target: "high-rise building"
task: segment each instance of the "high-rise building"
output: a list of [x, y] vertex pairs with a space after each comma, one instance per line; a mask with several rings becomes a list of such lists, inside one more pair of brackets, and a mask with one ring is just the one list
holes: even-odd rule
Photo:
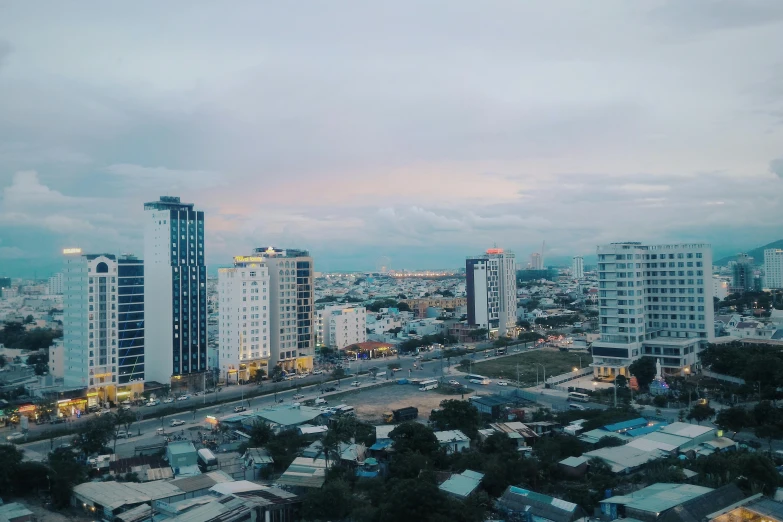
[[317, 329], [318, 342], [323, 345], [335, 349], [342, 349], [354, 344], [367, 342], [366, 323], [366, 307], [346, 305], [334, 305], [326, 307], [318, 312]]
[[572, 275], [574, 279], [580, 280], [584, 278], [584, 261], [582, 256], [576, 256], [572, 258]]
[[120, 341], [127, 331], [119, 327], [120, 277], [119, 265], [115, 256], [110, 254], [83, 254], [79, 248], [64, 249], [65, 265], [63, 276], [64, 296], [63, 345], [64, 349], [63, 366], [64, 387], [69, 388], [83, 388], [87, 390], [87, 405], [92, 406], [99, 402], [114, 401], [121, 397], [129, 397], [143, 391], [143, 345], [141, 349], [141, 371], [125, 373], [120, 379], [120, 368], [127, 366], [120, 362]]
[[49, 277], [48, 282], [48, 295], [59, 295], [63, 294], [63, 273], [58, 273], [53, 276]]
[[466, 258], [466, 282], [468, 323], [473, 327], [486, 329], [490, 332], [496, 332], [501, 336], [508, 334], [516, 325], [516, 297], [517, 285], [515, 269], [515, 257], [513, 253], [508, 253], [498, 248], [491, 248], [483, 255]]
[[219, 305], [219, 365], [221, 378], [229, 382], [251, 379], [259, 369], [269, 375], [271, 313], [270, 286], [269, 270], [263, 257], [238, 256], [234, 258], [234, 268], [219, 268], [218, 285]]
[[783, 288], [783, 249], [766, 249], [764, 252], [764, 274], [765, 280], [764, 287], [772, 289], [779, 289]]
[[[144, 307], [146, 338], [145, 342], [146, 360], [146, 380], [169, 383], [172, 378], [181, 379], [207, 371], [207, 294], [206, 283], [207, 269], [204, 259], [204, 212], [196, 210], [193, 204], [181, 202], [179, 197], [162, 196], [158, 201], [145, 203], [144, 264], [145, 295], [149, 296]], [[194, 379], [193, 386], [201, 383], [201, 378]]]
[[130, 383], [141, 382], [145, 381], [145, 336], [144, 309], [145, 305], [144, 268], [144, 262], [132, 255], [126, 254], [119, 257], [117, 262], [118, 274], [118, 315], [117, 319], [118, 333], [118, 383], [122, 385]]
[[721, 276], [714, 273], [713, 278], [713, 297], [717, 298], [721, 301], [725, 299], [728, 295], [729, 291], [729, 281]]
[[253, 255], [262, 258], [269, 270], [270, 284], [270, 367], [278, 365], [287, 370], [311, 370], [313, 366], [316, 328], [315, 320], [313, 280], [314, 276], [313, 259], [306, 250], [268, 248], [256, 248]]
[[593, 342], [593, 365], [595, 377], [613, 377], [619, 374], [628, 376], [628, 365], [644, 355], [655, 357], [661, 364], [664, 373], [677, 374], [698, 363], [698, 352], [714, 339], [713, 283], [711, 274], [712, 254], [710, 245], [701, 243], [694, 244], [644, 245], [640, 243], [617, 243], [598, 247], [599, 299], [600, 340]]
[[533, 253], [531, 256], [530, 268], [533, 270], [544, 270], [543, 262], [543, 258], [541, 254], [537, 253]]
[[753, 258], [744, 253], [740, 253], [732, 267], [732, 284], [730, 289], [732, 293], [742, 293], [754, 290], [754, 281]]

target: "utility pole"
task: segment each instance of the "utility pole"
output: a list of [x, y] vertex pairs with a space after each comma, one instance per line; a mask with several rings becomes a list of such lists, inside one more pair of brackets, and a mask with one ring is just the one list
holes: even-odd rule
[[613, 388], [614, 388], [614, 408], [617, 408], [617, 390], [616, 377], [615, 375], [615, 380]]
[[207, 396], [206, 389], [206, 372], [204, 372], [203, 375], [203, 385], [202, 389], [203, 397], [203, 403], [205, 406], [206, 402], [206, 394]]

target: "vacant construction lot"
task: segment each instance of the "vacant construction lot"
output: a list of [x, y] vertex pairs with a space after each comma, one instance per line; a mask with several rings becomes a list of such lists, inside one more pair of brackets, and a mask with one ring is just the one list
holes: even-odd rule
[[581, 366], [583, 368], [592, 362], [592, 358], [588, 353], [568, 352], [561, 352], [553, 347], [493, 359], [488, 361], [482, 361], [477, 357], [471, 366], [460, 366], [460, 370], [490, 377], [509, 380], [512, 384], [516, 383], [518, 374], [521, 387], [535, 386], [538, 382], [543, 384], [544, 376], [544, 366], [547, 377], [563, 374]]

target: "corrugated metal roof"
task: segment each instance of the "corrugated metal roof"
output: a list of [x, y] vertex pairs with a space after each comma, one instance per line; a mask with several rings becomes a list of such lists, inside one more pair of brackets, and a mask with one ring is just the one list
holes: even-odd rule
[[675, 422], [661, 429], [662, 432], [689, 438], [695, 438], [705, 434], [711, 431], [715, 431], [715, 428], [690, 424], [681, 422]]
[[460, 474], [454, 474], [448, 479], [438, 486], [444, 492], [449, 493], [462, 498], [469, 496], [479, 485], [484, 475], [481, 473], [467, 470]]
[[637, 418], [612, 424], [603, 426], [603, 430], [614, 432], [626, 431], [631, 429], [643, 427], [648, 425], [648, 421], [643, 418]]
[[658, 483], [639, 490], [629, 495], [612, 497], [601, 501], [601, 503], [622, 504], [629, 508], [650, 513], [661, 513], [667, 510], [713, 491], [711, 488], [686, 484]]

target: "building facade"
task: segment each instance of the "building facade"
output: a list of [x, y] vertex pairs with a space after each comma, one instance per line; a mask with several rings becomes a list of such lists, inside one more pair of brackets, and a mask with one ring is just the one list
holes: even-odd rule
[[544, 268], [543, 258], [541, 254], [537, 253], [531, 254], [530, 269], [535, 270], [543, 270]]
[[63, 294], [63, 274], [59, 273], [52, 276], [48, 278], [48, 295], [59, 295]]
[[269, 270], [270, 284], [270, 367], [278, 365], [287, 370], [312, 370], [315, 347], [316, 328], [314, 302], [314, 270], [313, 259], [306, 250], [268, 248], [256, 248], [253, 256], [262, 258]]
[[354, 344], [362, 343], [367, 341], [367, 315], [366, 308], [340, 305], [326, 307], [317, 313], [317, 333], [318, 343], [333, 349], [342, 349]]
[[735, 293], [742, 293], [754, 290], [754, 281], [753, 258], [744, 253], [740, 253], [732, 267], [732, 284], [730, 288], [730, 292]]
[[218, 358], [221, 378], [227, 382], [248, 380], [252, 378], [258, 370], [263, 370], [268, 376], [271, 340], [270, 281], [269, 270], [263, 258], [240, 256], [234, 258], [234, 268], [220, 268], [218, 280], [219, 310], [219, 343]]
[[628, 365], [644, 355], [654, 356], [660, 362], [664, 373], [675, 374], [689, 370], [698, 360], [698, 352], [714, 339], [713, 285], [711, 272], [712, 252], [709, 244], [644, 245], [640, 243], [618, 243], [598, 247], [599, 303], [600, 340], [593, 342], [594, 376], [612, 378], [619, 374], [628, 376]]
[[487, 249], [484, 255], [471, 257], [466, 260], [466, 279], [468, 323], [473, 326], [486, 329], [490, 332], [497, 332], [499, 336], [504, 336], [512, 332], [516, 326], [516, 297], [517, 285], [515, 269], [515, 257], [513, 253], [509, 253], [497, 248]]
[[97, 405], [98, 402], [115, 401], [121, 396], [143, 392], [143, 370], [141, 380], [120, 379], [119, 367], [118, 288], [119, 266], [116, 257], [110, 254], [82, 254], [81, 249], [66, 249], [63, 277], [64, 292], [63, 347], [63, 376], [65, 388], [73, 389], [84, 388], [86, 392], [89, 406]]
[[580, 280], [584, 278], [584, 260], [582, 256], [576, 256], [572, 258], [572, 277], [575, 279]]
[[[145, 342], [147, 366], [146, 373], [147, 380], [168, 384], [173, 377], [179, 380], [207, 372], [207, 336], [206, 332], [207, 310], [206, 280], [207, 270], [204, 260], [204, 211], [196, 211], [193, 204], [181, 202], [179, 197], [164, 196], [158, 201], [145, 203], [144, 262], [144, 276], [145, 294], [156, 298], [149, 299], [144, 308], [146, 338]], [[201, 382], [201, 378], [196, 378], [193, 384]]]
[[145, 382], [145, 337], [144, 308], [145, 304], [144, 271], [144, 262], [131, 255], [123, 255], [118, 260], [118, 323], [118, 384], [123, 385], [136, 382]]
[[783, 288], [783, 249], [766, 249], [764, 252], [764, 272], [765, 282], [764, 287], [772, 289], [779, 289]]
[[713, 275], [713, 296], [717, 298], [722, 301], [728, 296], [730, 287], [729, 282], [727, 279], [722, 278], [718, 275]]

